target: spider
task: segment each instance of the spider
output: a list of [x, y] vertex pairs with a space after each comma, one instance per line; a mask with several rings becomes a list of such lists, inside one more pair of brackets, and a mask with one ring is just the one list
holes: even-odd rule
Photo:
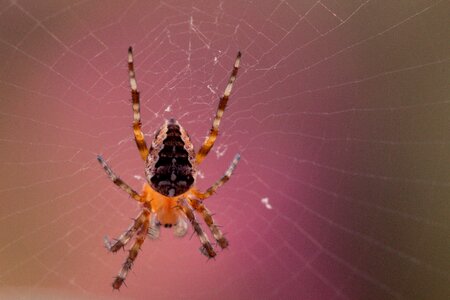
[[214, 258], [216, 253], [207, 236], [203, 231], [194, 212], [200, 215], [204, 220], [218, 245], [223, 249], [227, 248], [229, 244], [227, 240], [214, 222], [211, 213], [202, 202], [215, 193], [218, 188], [228, 181], [239, 161], [241, 155], [237, 154], [223, 176], [204, 192], [197, 189], [195, 183], [198, 167], [212, 148], [218, 134], [218, 128], [237, 74], [241, 56], [238, 52], [231, 75], [223, 95], [220, 100], [210, 132], [197, 154], [185, 129], [174, 119], [167, 120], [156, 133], [149, 149], [141, 129], [140, 102], [140, 94], [137, 88], [132, 47], [128, 48], [128, 69], [132, 100], [132, 105], [134, 117], [133, 126], [135, 141], [141, 157], [145, 163], [145, 169], [146, 181], [140, 194], [117, 176], [100, 155], [97, 158], [109, 178], [120, 188], [141, 204], [142, 210], [128, 229], [117, 239], [110, 241], [106, 235], [103, 242], [110, 252], [116, 252], [125, 246], [136, 235], [134, 244], [130, 248], [128, 256], [112, 284], [113, 289], [119, 289], [124, 282], [130, 270], [147, 235], [153, 239], [159, 237], [159, 229], [162, 225], [167, 228], [174, 226], [174, 234], [180, 238], [186, 234], [189, 220], [201, 243], [200, 252], [208, 258]]

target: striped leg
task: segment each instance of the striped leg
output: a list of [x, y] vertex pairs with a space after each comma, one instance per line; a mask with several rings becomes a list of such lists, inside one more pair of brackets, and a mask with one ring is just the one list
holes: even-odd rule
[[127, 244], [139, 228], [142, 226], [146, 219], [144, 212], [141, 212], [135, 220], [133, 224], [112, 244], [111, 243], [111, 242], [107, 236], [104, 237], [104, 243], [107, 249], [111, 252], [116, 252]]
[[227, 240], [219, 229], [217, 225], [215, 225], [215, 224], [210, 211], [206, 208], [200, 200], [195, 199], [191, 199], [191, 203], [193, 208], [200, 214], [201, 214], [218, 244], [223, 249], [227, 248], [229, 244]]
[[135, 191], [127, 184], [115, 174], [112, 170], [106, 163], [103, 158], [99, 155], [98, 154], [97, 159], [102, 166], [105, 171], [110, 179], [120, 188], [124, 191], [128, 193], [132, 198], [140, 202], [144, 202], [145, 200]]
[[133, 130], [136, 144], [140, 153], [141, 157], [144, 161], [146, 160], [149, 152], [145, 140], [143, 132], [142, 134], [141, 126], [142, 126], [140, 114], [140, 94], [137, 88], [137, 83], [135, 75], [133, 56], [132, 47], [129, 47], [128, 52], [128, 65], [130, 85], [131, 89], [132, 101], [133, 115], [134, 113]]
[[135, 242], [129, 251], [129, 254], [122, 268], [119, 272], [112, 284], [114, 289], [119, 289], [124, 282], [128, 273], [130, 270], [147, 235], [149, 224], [149, 218], [150, 212], [144, 209], [145, 220], [137, 233], [137, 236]]
[[202, 244], [200, 248], [201, 253], [208, 257], [208, 258], [212, 258], [216, 256], [216, 254], [206, 235], [203, 231], [194, 214], [193, 210], [190, 205], [186, 202], [186, 199], [182, 198], [181, 198], [177, 200], [180, 207], [191, 223]]
[[192, 193], [198, 198], [202, 200], [203, 200], [209, 197], [216, 192], [216, 190], [228, 181], [233, 173], [240, 159], [240, 154], [236, 154], [232, 162], [222, 178], [221, 178], [217, 181], [209, 188], [203, 193], [195, 189], [192, 190]]
[[221, 97], [217, 111], [213, 123], [212, 127], [209, 134], [206, 138], [201, 148], [196, 156], [196, 162], [198, 166], [203, 160], [209, 152], [213, 146], [218, 134], [218, 130], [219, 126], [222, 116], [227, 104], [229, 96], [231, 92], [238, 70], [241, 56], [241, 52], [238, 52], [234, 65], [233, 70], [229, 79], [229, 81], [224, 93], [223, 97]]

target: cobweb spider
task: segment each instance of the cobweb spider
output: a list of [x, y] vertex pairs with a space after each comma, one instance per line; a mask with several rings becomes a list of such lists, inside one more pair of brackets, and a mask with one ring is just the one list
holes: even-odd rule
[[239, 153], [235, 156], [230, 166], [223, 176], [204, 192], [198, 190], [195, 186], [195, 181], [198, 167], [212, 148], [218, 134], [218, 128], [237, 74], [241, 56], [238, 52], [231, 75], [220, 102], [209, 134], [197, 154], [189, 136], [184, 128], [174, 119], [167, 120], [157, 132], [149, 148], [146, 143], [141, 127], [140, 106], [140, 98], [135, 75], [132, 47], [128, 51], [128, 67], [131, 90], [133, 114], [134, 114], [133, 129], [136, 145], [145, 164], [146, 181], [140, 194], [133, 189], [115, 174], [102, 157], [98, 155], [98, 160], [110, 179], [119, 187], [142, 205], [142, 210], [133, 223], [118, 239], [111, 241], [106, 236], [104, 242], [107, 249], [111, 252], [115, 252], [124, 247], [136, 235], [135, 242], [131, 247], [127, 258], [112, 284], [114, 289], [119, 289], [124, 282], [127, 274], [130, 270], [147, 235], [153, 239], [159, 237], [159, 226], [170, 227], [174, 226], [175, 235], [181, 237], [186, 234], [188, 225], [187, 220], [190, 222], [202, 245], [200, 249], [201, 253], [210, 258], [216, 257], [216, 253], [198, 221], [194, 212], [202, 216], [218, 245], [223, 249], [228, 246], [228, 242], [214, 221], [209, 210], [204, 206], [203, 201], [215, 193], [217, 189], [229, 180], [240, 158]]

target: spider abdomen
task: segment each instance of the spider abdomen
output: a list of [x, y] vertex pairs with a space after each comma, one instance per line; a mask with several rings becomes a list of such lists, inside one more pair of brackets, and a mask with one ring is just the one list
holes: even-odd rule
[[156, 135], [149, 152], [149, 155], [146, 162], [146, 168], [145, 170], [147, 179], [152, 188], [163, 195], [173, 197], [185, 193], [193, 185], [196, 175], [196, 170], [194, 166], [195, 160], [195, 153], [191, 142], [188, 135], [182, 126], [176, 121], [172, 119], [164, 124]]

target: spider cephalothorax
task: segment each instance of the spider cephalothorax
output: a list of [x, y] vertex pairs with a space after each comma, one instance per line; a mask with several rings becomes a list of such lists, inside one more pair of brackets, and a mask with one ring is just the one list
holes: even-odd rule
[[188, 135], [184, 128], [174, 119], [170, 119], [161, 127], [151, 145], [146, 162], [145, 172], [147, 180], [150, 184], [152, 188], [163, 195], [171, 197], [177, 196], [186, 192], [194, 184], [197, 171], [195, 167], [195, 151]]
[[201, 253], [210, 258], [215, 257], [216, 253], [207, 236], [203, 231], [196, 217], [195, 212], [201, 216], [211, 232], [218, 245], [223, 249], [228, 247], [228, 242], [213, 220], [211, 213], [202, 202], [215, 193], [217, 189], [229, 180], [240, 158], [239, 154], [236, 155], [228, 169], [222, 177], [203, 193], [194, 186], [198, 167], [212, 148], [218, 134], [218, 128], [236, 77], [240, 61], [241, 54], [238, 52], [228, 84], [218, 106], [211, 130], [197, 154], [187, 132], [178, 122], [173, 119], [167, 120], [156, 134], [149, 150], [141, 129], [140, 104], [140, 99], [135, 76], [132, 48], [130, 47], [128, 53], [128, 66], [134, 119], [133, 126], [135, 141], [141, 157], [145, 163], [144, 170], [147, 180], [140, 195], [114, 173], [100, 155], [98, 160], [111, 180], [134, 199], [142, 204], [142, 210], [133, 223], [121, 236], [112, 243], [109, 238], [105, 237], [105, 245], [109, 251], [115, 252], [122, 248], [136, 235], [135, 241], [123, 266], [112, 285], [114, 289], [119, 289], [123, 283], [147, 235], [153, 239], [159, 237], [159, 229], [161, 225], [168, 228], [174, 227], [174, 234], [180, 237], [186, 235], [189, 220], [202, 245], [200, 249]]

